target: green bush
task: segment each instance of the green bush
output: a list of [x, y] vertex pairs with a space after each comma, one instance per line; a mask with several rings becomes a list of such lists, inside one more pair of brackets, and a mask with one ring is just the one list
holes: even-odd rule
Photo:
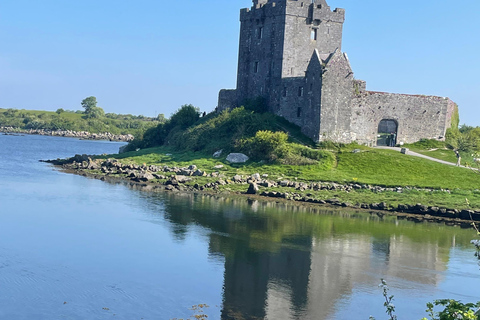
[[253, 137], [258, 130], [271, 130], [275, 128], [275, 123], [274, 116], [268, 113], [262, 114], [252, 112], [242, 107], [231, 110], [226, 110], [218, 114], [210, 114], [205, 117], [200, 118], [194, 125], [182, 131], [177, 130], [173, 133], [170, 133], [168, 137], [168, 145], [173, 147], [178, 150], [202, 151], [210, 153], [222, 149], [225, 151], [233, 151], [236, 141], [245, 138]]
[[237, 145], [242, 151], [255, 160], [259, 160], [274, 161], [284, 157], [288, 153], [287, 146], [288, 135], [284, 132], [274, 132], [266, 130], [256, 132], [255, 137], [239, 140]]

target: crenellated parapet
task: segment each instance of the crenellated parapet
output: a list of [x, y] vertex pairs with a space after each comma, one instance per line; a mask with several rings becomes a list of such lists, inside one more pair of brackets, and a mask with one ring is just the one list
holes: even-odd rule
[[240, 21], [245, 21], [255, 19], [260, 19], [266, 16], [274, 16], [283, 14], [285, 10], [285, 4], [280, 1], [275, 2], [273, 1], [258, 1], [254, 1], [254, 5], [250, 8], [245, 8], [240, 10]]

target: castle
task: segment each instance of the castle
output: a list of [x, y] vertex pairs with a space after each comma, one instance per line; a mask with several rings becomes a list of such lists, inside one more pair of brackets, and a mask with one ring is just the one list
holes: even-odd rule
[[242, 9], [240, 13], [241, 27], [240, 31], [237, 88], [233, 90], [220, 90], [217, 110], [238, 107], [248, 101], [261, 97], [267, 105], [270, 111], [301, 127], [302, 132], [317, 142], [325, 140], [347, 143], [354, 141], [372, 146], [411, 143], [423, 138], [444, 140], [446, 129], [450, 127], [456, 105], [448, 98], [433, 96], [398, 94], [367, 91], [365, 81], [355, 79], [348, 57], [342, 50], [342, 33], [346, 10], [338, 8], [332, 11], [325, 0], [253, 0], [252, 8]]

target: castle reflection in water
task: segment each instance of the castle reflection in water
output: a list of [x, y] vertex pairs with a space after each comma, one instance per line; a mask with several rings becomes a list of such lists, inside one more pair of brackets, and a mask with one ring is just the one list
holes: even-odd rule
[[459, 239], [452, 229], [445, 226], [418, 226], [407, 221], [400, 221], [393, 217], [382, 217], [366, 212], [344, 211], [314, 207], [297, 206], [293, 203], [281, 203], [253, 200], [225, 198], [205, 195], [172, 193], [166, 196], [176, 200], [164, 202], [170, 215], [166, 217], [172, 224], [172, 230], [180, 239], [188, 230], [188, 224], [200, 225], [210, 231], [208, 238], [210, 256], [224, 261], [224, 275], [222, 319], [332, 319], [340, 304], [349, 298], [357, 288], [369, 288], [380, 293], [378, 286], [381, 277], [426, 288], [435, 288], [442, 280], [442, 271], [446, 270], [449, 257], [449, 250], [455, 242], [469, 243], [468, 237]]

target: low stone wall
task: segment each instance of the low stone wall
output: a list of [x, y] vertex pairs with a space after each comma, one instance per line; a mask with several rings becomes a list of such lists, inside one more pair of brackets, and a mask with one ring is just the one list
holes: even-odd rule
[[454, 109], [454, 104], [450, 99], [441, 97], [417, 95], [398, 94], [379, 92], [365, 91], [357, 94], [353, 100], [352, 109], [352, 130], [356, 135], [356, 140], [360, 143], [370, 145], [376, 145], [379, 124], [381, 120], [393, 120], [398, 124], [397, 133], [397, 143], [413, 143], [423, 138], [444, 140], [446, 129], [450, 127], [452, 110]]
[[105, 133], [91, 133], [84, 131], [79, 132], [75, 131], [65, 130], [55, 130], [33, 129], [27, 129], [29, 130], [15, 128], [11, 127], [0, 127], [0, 131], [6, 134], [13, 133], [19, 133], [37, 135], [52, 136], [65, 137], [69, 137], [87, 140], [104, 140], [124, 142], [128, 142], [133, 140], [134, 136], [130, 134], [122, 135], [115, 135], [107, 132]]

